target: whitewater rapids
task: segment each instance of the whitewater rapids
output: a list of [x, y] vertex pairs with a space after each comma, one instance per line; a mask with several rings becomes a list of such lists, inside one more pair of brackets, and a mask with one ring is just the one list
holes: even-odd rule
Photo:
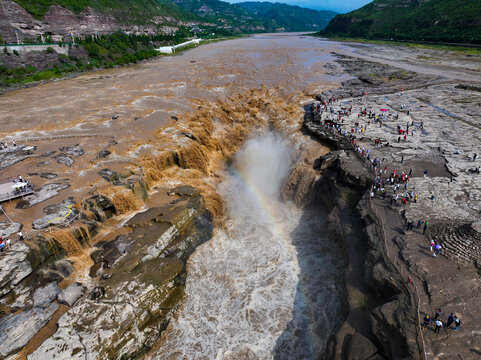
[[279, 193], [291, 165], [291, 151], [288, 143], [276, 134], [267, 133], [248, 141], [237, 154], [218, 190], [226, 202], [228, 215], [225, 230], [218, 230], [210, 241], [198, 248], [189, 260], [185, 299], [175, 318], [171, 321], [157, 348], [147, 358], [162, 359], [315, 359], [323, 352], [328, 338], [340, 315], [340, 298], [343, 266], [337, 246], [328, 241], [324, 214], [318, 209], [300, 209], [290, 203], [284, 203], [279, 200]]

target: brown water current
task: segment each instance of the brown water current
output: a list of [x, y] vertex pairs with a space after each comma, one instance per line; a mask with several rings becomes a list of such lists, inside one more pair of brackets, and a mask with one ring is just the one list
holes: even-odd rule
[[[157, 182], [163, 177], [167, 185], [184, 180], [175, 178], [203, 178], [213, 165], [213, 154], [206, 154], [206, 150], [216, 153], [221, 158], [230, 157], [254, 127], [263, 127], [274, 117], [298, 126], [301, 118], [300, 104], [311, 96], [330, 86], [335, 86], [340, 77], [326, 75], [325, 63], [333, 59], [328, 46], [320, 47], [318, 40], [297, 35], [265, 35], [205, 45], [179, 56], [165, 57], [130, 67], [93, 72], [71, 79], [52, 82], [35, 87], [10, 92], [0, 97], [0, 139], [38, 146], [35, 155], [2, 171], [0, 175], [1, 180], [22, 174], [38, 187], [53, 181], [36, 176], [28, 177], [28, 173], [48, 172], [57, 174], [54, 182], [67, 181], [71, 186], [70, 190], [29, 209], [18, 210], [6, 205], [12, 219], [21, 219], [26, 231], [32, 231], [29, 224], [43, 215], [42, 209], [72, 195], [78, 203], [93, 189], [108, 193], [115, 192], [126, 213], [138, 205], [126, 205], [126, 196], [98, 175], [99, 171], [106, 168], [116, 171], [130, 170]], [[59, 148], [76, 145], [86, 152], [81, 157], [72, 157], [75, 162], [70, 167], [56, 162], [54, 156], [62, 152]], [[170, 149], [179, 151], [181, 168], [188, 169], [180, 174], [177, 167], [165, 171], [172, 163]], [[182, 131], [196, 134], [203, 144], [202, 148], [183, 135]], [[105, 158], [98, 158], [97, 154], [105, 148], [113, 153]], [[55, 155], [42, 157], [52, 151], [56, 151]], [[110, 145], [113, 138], [118, 144]]]

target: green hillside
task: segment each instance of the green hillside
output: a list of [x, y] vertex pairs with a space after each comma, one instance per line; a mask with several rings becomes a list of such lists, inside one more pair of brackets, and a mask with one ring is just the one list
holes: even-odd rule
[[156, 16], [167, 16], [181, 20], [196, 19], [192, 14], [181, 9], [168, 0], [14, 0], [35, 18], [41, 20], [51, 5], [58, 5], [77, 13], [88, 7], [98, 10], [105, 11], [112, 11], [112, 14], [121, 20], [128, 20], [139, 23], [144, 23]]
[[346, 14], [336, 16], [321, 34], [352, 37], [365, 37], [374, 39], [415, 40], [426, 41], [481, 44], [481, 0], [427, 0], [422, 1], [416, 0], [376, 0], [361, 8]]
[[218, 24], [218, 25], [229, 26], [242, 30], [253, 30], [258, 26], [262, 26], [263, 21], [240, 6], [217, 0], [172, 0], [174, 4], [180, 8], [201, 18], [207, 22]]
[[312, 31], [321, 30], [325, 28], [329, 22], [337, 13], [332, 11], [321, 11], [303, 8], [298, 6], [293, 6], [281, 3], [259, 2], [244, 2], [236, 4], [263, 19], [271, 21], [271, 26], [287, 29], [290, 31]]

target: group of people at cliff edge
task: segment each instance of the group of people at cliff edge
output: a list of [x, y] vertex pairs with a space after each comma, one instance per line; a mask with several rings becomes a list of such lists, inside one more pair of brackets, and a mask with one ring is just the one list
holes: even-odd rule
[[[434, 317], [434, 332], [438, 334], [440, 333], [440, 328], [444, 328], [446, 332], [448, 328], [449, 330], [454, 322], [454, 331], [458, 331], [461, 325], [461, 321], [459, 317], [451, 312], [448, 317], [446, 323], [443, 323], [441, 319], [440, 319], [442, 311], [441, 309], [437, 309], [436, 313]], [[430, 316], [426, 315], [423, 320], [422, 328], [429, 328], [432, 320]]]

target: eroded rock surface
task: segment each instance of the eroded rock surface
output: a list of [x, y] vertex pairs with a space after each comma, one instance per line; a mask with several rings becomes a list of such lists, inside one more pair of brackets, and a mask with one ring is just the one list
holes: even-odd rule
[[48, 322], [58, 308], [58, 304], [54, 303], [44, 308], [39, 307], [35, 307], [29, 310], [15, 314], [7, 315], [0, 323], [0, 356], [5, 357], [19, 350], [26, 345], [31, 338]]
[[71, 185], [63, 181], [63, 183], [52, 183], [44, 185], [37, 190], [34, 194], [24, 197], [24, 201], [28, 202], [28, 207], [30, 207], [37, 204], [47, 200], [57, 195], [58, 195], [59, 191], [66, 189]]
[[97, 278], [98, 284], [86, 297], [80, 298], [72, 308], [58, 320], [58, 331], [48, 339], [28, 359], [83, 359], [87, 356], [95, 359], [132, 358], [140, 356], [150, 349], [168, 324], [171, 315], [183, 294], [186, 260], [196, 247], [211, 237], [213, 227], [210, 213], [204, 208], [203, 200], [195, 189], [176, 189], [186, 194], [178, 204], [153, 208], [137, 214], [128, 221], [126, 227], [131, 231], [126, 235], [119, 236], [112, 240], [96, 244], [99, 250], [92, 254], [93, 260], [103, 268], [103, 275]]
[[65, 223], [74, 218], [78, 213], [78, 211], [73, 205], [77, 202], [71, 197], [58, 204], [51, 205], [45, 208], [44, 211], [47, 215], [41, 218], [34, 221], [33, 226], [34, 229], [41, 229], [60, 224]]
[[65, 304], [69, 306], [73, 306], [84, 294], [87, 289], [86, 287], [79, 283], [74, 283], [65, 289], [59, 294], [57, 298], [60, 303]]

